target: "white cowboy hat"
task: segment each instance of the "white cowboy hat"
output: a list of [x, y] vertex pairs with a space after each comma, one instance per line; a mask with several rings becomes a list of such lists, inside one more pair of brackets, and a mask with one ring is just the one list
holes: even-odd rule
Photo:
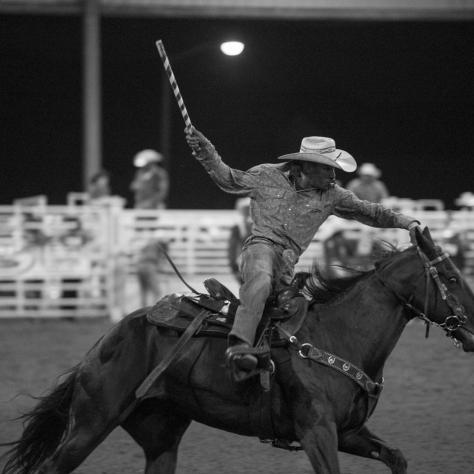
[[296, 160], [313, 162], [328, 165], [342, 170], [348, 172], [352, 172], [356, 170], [357, 164], [353, 157], [345, 151], [336, 148], [335, 141], [331, 138], [315, 136], [303, 138], [301, 143], [300, 152], [282, 155], [277, 159], [288, 161]]
[[153, 162], [158, 163], [163, 161], [163, 155], [155, 150], [150, 149], [146, 149], [139, 152], [135, 155], [133, 160], [135, 167], [141, 168]]
[[374, 164], [370, 163], [364, 163], [359, 167], [358, 172], [358, 174], [361, 175], [371, 176], [375, 178], [379, 178], [381, 175], [381, 171]]
[[474, 193], [467, 191], [469, 192], [462, 192], [459, 197], [455, 200], [456, 205], [462, 207], [474, 207]]

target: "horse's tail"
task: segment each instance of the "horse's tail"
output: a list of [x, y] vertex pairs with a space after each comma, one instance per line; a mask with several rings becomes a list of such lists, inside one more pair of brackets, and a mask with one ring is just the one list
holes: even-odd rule
[[53, 453], [67, 432], [69, 413], [77, 371], [77, 366], [68, 373], [66, 379], [59, 384], [48, 394], [42, 397], [35, 397], [39, 402], [32, 410], [20, 416], [24, 427], [22, 436], [17, 440], [2, 445], [11, 447], [2, 457], [6, 457], [6, 463], [1, 474], [28, 474], [36, 471], [43, 461]]

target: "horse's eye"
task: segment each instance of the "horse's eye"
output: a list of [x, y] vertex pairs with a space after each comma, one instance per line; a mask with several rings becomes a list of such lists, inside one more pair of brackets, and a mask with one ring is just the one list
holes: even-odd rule
[[454, 284], [458, 283], [458, 281], [457, 277], [453, 276], [452, 276], [448, 279], [449, 283]]

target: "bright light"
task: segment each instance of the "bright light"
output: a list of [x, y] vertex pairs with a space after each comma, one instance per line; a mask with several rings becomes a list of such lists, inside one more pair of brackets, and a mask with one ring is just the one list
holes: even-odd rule
[[242, 42], [238, 41], [230, 41], [226, 42], [223, 42], [220, 46], [221, 51], [226, 55], [231, 56], [235, 56], [241, 54], [244, 49], [245, 45]]

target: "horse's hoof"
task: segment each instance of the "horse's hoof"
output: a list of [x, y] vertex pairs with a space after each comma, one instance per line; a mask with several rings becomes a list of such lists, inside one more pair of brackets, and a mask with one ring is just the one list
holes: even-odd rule
[[383, 460], [391, 470], [392, 474], [407, 474], [407, 462], [403, 455], [399, 449], [386, 449], [386, 459]]

